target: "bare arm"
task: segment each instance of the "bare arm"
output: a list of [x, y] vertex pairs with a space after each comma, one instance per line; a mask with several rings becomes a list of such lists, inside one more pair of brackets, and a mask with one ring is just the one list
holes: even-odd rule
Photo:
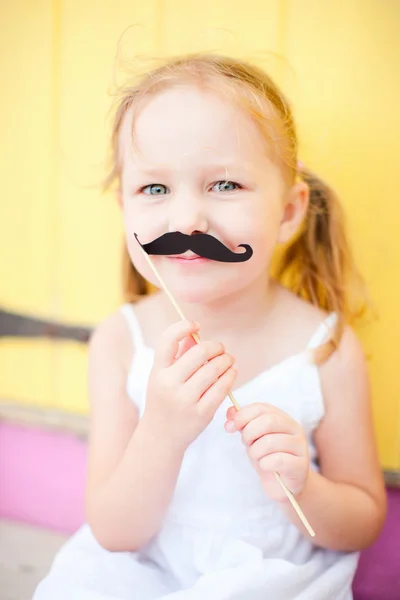
[[143, 422], [138, 421], [137, 410], [125, 390], [128, 366], [132, 355], [130, 337], [122, 315], [116, 314], [103, 323], [95, 332], [89, 345], [89, 371], [88, 378], [91, 413], [89, 440], [88, 471], [86, 495], [86, 516], [95, 536], [104, 547], [112, 551], [135, 550], [151, 539], [158, 529], [171, 499], [183, 457], [182, 450], [154, 439], [152, 434]]
[[88, 522], [100, 543], [109, 550], [136, 550], [148, 542], [158, 531], [171, 500], [186, 449], [208, 425], [234, 382], [237, 373], [231, 368], [234, 358], [226, 353], [220, 342], [206, 341], [196, 344], [188, 337], [198, 326], [185, 320], [180, 320], [169, 327], [161, 334], [147, 388], [146, 408], [140, 422], [132, 403], [126, 395], [125, 389], [128, 366], [126, 328], [119, 313], [107, 321], [99, 328], [91, 340], [89, 356], [89, 392], [92, 409], [89, 448], [89, 462], [86, 505]]
[[[378, 536], [386, 516], [386, 498], [383, 479], [376, 450], [370, 403], [370, 392], [366, 364], [360, 344], [351, 329], [346, 329], [339, 348], [321, 369], [321, 379], [327, 413], [314, 436], [320, 460], [320, 474], [310, 471], [306, 486], [297, 499], [316, 533], [315, 543], [321, 546], [341, 551], [361, 550], [371, 544]], [[285, 504], [284, 509], [290, 519], [305, 531], [303, 526], [290, 505]]]

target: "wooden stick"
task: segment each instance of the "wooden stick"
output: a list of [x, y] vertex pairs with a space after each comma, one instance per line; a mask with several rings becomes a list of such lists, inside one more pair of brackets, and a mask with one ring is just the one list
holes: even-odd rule
[[[311, 537], [315, 537], [315, 533], [293, 495], [281, 479], [279, 473], [275, 472], [275, 476], [292, 505]], [[183, 320], [187, 320], [181, 309], [172, 295], [170, 291], [155, 267], [149, 256], [143, 248], [138, 240], [137, 241], [149, 265], [156, 276], [165, 292], [178, 313]], [[238, 403], [231, 392], [227, 392], [229, 397], [236, 410], [240, 410], [240, 407]], [[198, 345], [200, 340], [197, 334], [193, 332], [192, 336]]]
[[275, 472], [274, 474], [276, 478], [285, 492], [293, 507], [303, 524], [307, 530], [311, 537], [315, 537], [315, 533], [313, 529], [304, 514], [292, 493], [287, 487], [282, 480], [279, 473]]

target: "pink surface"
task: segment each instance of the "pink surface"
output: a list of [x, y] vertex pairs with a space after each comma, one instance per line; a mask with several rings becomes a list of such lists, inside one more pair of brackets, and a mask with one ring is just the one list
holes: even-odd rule
[[388, 512], [386, 522], [379, 538], [372, 546], [361, 553], [360, 563], [354, 582], [354, 600], [400, 600], [400, 489], [388, 489]]
[[0, 422], [0, 517], [29, 523], [69, 533], [75, 531], [84, 521], [84, 487], [86, 463], [86, 444], [72, 435], [57, 433]]

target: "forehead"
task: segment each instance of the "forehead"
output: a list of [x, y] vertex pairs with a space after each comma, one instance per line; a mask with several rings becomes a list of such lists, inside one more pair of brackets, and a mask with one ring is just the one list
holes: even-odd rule
[[249, 114], [235, 103], [211, 91], [201, 90], [195, 87], [181, 87], [172, 88], [144, 98], [136, 111], [132, 128], [132, 110], [128, 111], [124, 118], [119, 137], [120, 149], [124, 165], [130, 164], [134, 168], [150, 164], [165, 167], [181, 167], [187, 160], [193, 164], [211, 160], [219, 163], [239, 161], [253, 164], [264, 160], [269, 153], [268, 143]]

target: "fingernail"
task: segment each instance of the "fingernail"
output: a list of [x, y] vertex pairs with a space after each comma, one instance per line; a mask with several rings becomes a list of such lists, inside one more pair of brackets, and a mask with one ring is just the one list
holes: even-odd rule
[[196, 321], [191, 322], [193, 323], [195, 327], [199, 328], [200, 326], [200, 324]]
[[232, 421], [228, 421], [226, 425], [226, 430], [230, 432], [234, 432], [236, 429], [235, 423]]

